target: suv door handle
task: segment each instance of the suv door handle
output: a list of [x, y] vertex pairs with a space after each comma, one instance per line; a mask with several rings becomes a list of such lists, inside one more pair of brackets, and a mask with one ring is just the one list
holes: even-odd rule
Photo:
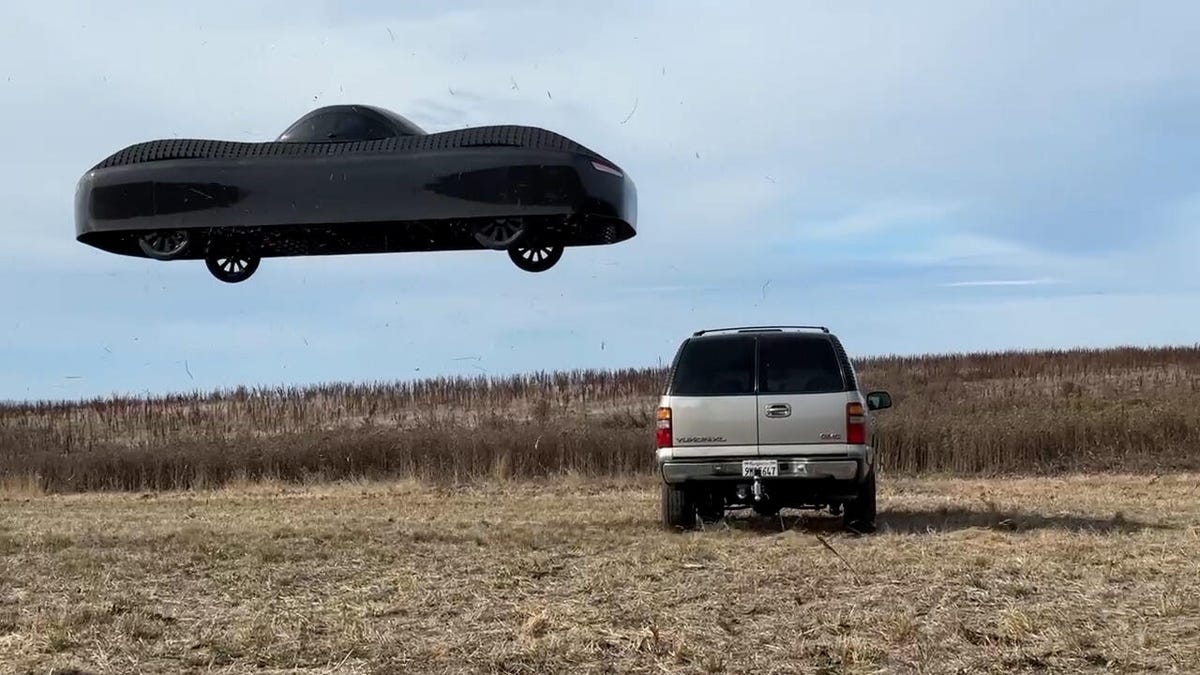
[[777, 418], [788, 417], [791, 413], [791, 405], [784, 403], [779, 403], [775, 404], [770, 404], [765, 407], [765, 413], [767, 417]]

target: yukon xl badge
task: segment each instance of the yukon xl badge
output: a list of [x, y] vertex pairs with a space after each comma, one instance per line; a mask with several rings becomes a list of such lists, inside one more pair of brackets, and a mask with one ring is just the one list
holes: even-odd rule
[[837, 440], [841, 439], [841, 434], [833, 432], [822, 432], [819, 436], [821, 440]]
[[726, 438], [718, 436], [691, 436], [677, 439], [677, 442], [682, 444], [691, 443], [721, 443], [726, 442]]

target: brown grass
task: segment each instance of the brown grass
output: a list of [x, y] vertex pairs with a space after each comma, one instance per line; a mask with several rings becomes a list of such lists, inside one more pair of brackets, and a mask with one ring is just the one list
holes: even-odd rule
[[[535, 374], [505, 378], [444, 378], [409, 382], [199, 393], [156, 398], [10, 404], [0, 406], [0, 476], [38, 476], [42, 488], [51, 491], [110, 489], [139, 490], [215, 486], [238, 477], [302, 482], [357, 477], [413, 477], [450, 483], [503, 478], [531, 478], [568, 474], [608, 478], [646, 473], [652, 468], [652, 413], [666, 374], [660, 368]], [[886, 388], [894, 394], [897, 407], [881, 414], [881, 461], [885, 471], [912, 475], [929, 472], [963, 475], [1050, 474], [1068, 471], [1153, 471], [1200, 470], [1200, 346], [877, 358], [857, 361], [864, 388]]]
[[15, 474], [11, 475], [0, 476], [0, 498], [25, 498], [43, 495], [42, 482], [39, 476], [26, 474]]
[[1200, 505], [1195, 474], [949, 480], [887, 477], [881, 484], [881, 532], [860, 538], [840, 531], [834, 518], [816, 516], [761, 519], [742, 516], [694, 534], [665, 533], [657, 523], [657, 492], [649, 482], [588, 480], [494, 483], [451, 489], [408, 481], [306, 486], [257, 484], [200, 492], [0, 497], [0, 673], [89, 673], [714, 672], [802, 673], [1187, 672], [1200, 663]]

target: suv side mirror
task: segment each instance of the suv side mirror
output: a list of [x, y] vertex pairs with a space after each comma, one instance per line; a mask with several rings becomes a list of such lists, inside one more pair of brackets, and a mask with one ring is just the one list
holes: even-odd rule
[[892, 400], [890, 394], [885, 391], [875, 391], [867, 394], [867, 404], [868, 410], [880, 410], [892, 407]]

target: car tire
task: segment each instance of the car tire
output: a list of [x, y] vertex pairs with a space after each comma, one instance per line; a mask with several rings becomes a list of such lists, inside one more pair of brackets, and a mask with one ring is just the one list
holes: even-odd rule
[[226, 283], [240, 283], [251, 277], [258, 268], [261, 261], [260, 257], [241, 254], [227, 254], [223, 255], [210, 255], [204, 260], [210, 273], [217, 279]]
[[146, 257], [160, 261], [170, 261], [181, 257], [191, 244], [191, 232], [186, 229], [177, 229], [179, 230], [148, 231], [138, 238], [137, 242], [141, 251]]
[[781, 510], [781, 506], [769, 502], [763, 503], [759, 502], [752, 507], [755, 513], [761, 517], [768, 517], [768, 518], [777, 516]]
[[563, 255], [564, 249], [562, 245], [549, 243], [531, 244], [523, 243], [507, 249], [510, 260], [520, 269], [527, 272], [536, 273], [547, 271], [557, 264]]
[[666, 528], [672, 530], [689, 530], [694, 529], [696, 522], [696, 510], [690, 496], [686, 490], [681, 487], [663, 483], [661, 489], [662, 524]]
[[516, 219], [496, 219], [485, 223], [477, 227], [473, 234], [476, 241], [484, 248], [495, 250], [507, 250], [525, 238], [527, 230], [525, 224]]
[[871, 469], [867, 478], [861, 486], [855, 499], [851, 502], [845, 505], [844, 516], [844, 523], [847, 528], [860, 532], [868, 533], [874, 531], [876, 526], [877, 507], [876, 490], [876, 477], [874, 469]]
[[689, 497], [693, 504], [699, 523], [705, 525], [719, 523], [725, 517], [724, 501], [720, 496], [710, 491], [705, 491], [698, 494], [693, 494]]

